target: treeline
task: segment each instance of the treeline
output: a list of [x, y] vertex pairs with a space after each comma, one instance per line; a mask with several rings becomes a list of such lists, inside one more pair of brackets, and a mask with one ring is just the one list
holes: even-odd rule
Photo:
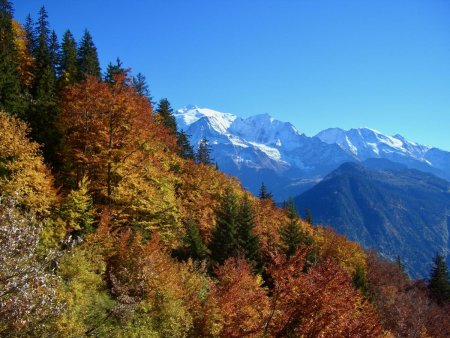
[[169, 100], [162, 99], [154, 110], [144, 75], [129, 76], [119, 59], [102, 74], [92, 36], [86, 31], [78, 43], [68, 30], [60, 41], [50, 28], [46, 11], [42, 8], [35, 23], [29, 16], [23, 26], [14, 20], [11, 2], [0, 0], [0, 109], [0, 267], [0, 336], [198, 337], [287, 336], [342, 336], [351, 337], [408, 336], [449, 337], [449, 282], [445, 262], [438, 257], [430, 284], [411, 281], [398, 265], [366, 253], [356, 244], [326, 228], [316, 227], [299, 217], [292, 203], [277, 209], [264, 185], [258, 199], [244, 190], [238, 182], [215, 169], [207, 140], [203, 140], [196, 151], [189, 145], [189, 135], [178, 131]]

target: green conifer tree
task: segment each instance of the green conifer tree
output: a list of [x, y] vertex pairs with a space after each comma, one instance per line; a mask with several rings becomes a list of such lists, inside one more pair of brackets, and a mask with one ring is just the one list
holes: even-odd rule
[[161, 121], [168, 129], [173, 135], [177, 135], [177, 126], [176, 121], [173, 115], [173, 110], [169, 102], [166, 98], [164, 98], [159, 101], [156, 111], [155, 110], [156, 114], [160, 117]]
[[366, 273], [365, 270], [362, 266], [358, 265], [357, 264], [354, 274], [353, 273], [352, 283], [355, 289], [359, 289], [361, 292], [366, 298], [369, 297], [369, 286]]
[[14, 41], [15, 37], [12, 24], [13, 12], [12, 6], [10, 2], [6, 0], [1, 0], [0, 3], [0, 109], [9, 113], [19, 115], [25, 110], [26, 104], [26, 100], [23, 91], [23, 87], [21, 84], [18, 71], [19, 62], [18, 55]]
[[143, 74], [139, 72], [139, 73], [132, 77], [132, 87], [136, 93], [140, 95], [148, 98], [151, 103], [152, 100], [149, 88], [147, 82], [146, 83], [146, 78]]
[[59, 59], [59, 67], [58, 71], [60, 75], [60, 82], [61, 86], [68, 84], [76, 83], [79, 78], [78, 70], [77, 57], [77, 46], [76, 41], [69, 29], [64, 33], [62, 41], [60, 54]]
[[259, 238], [254, 232], [255, 225], [254, 220], [254, 214], [249, 198], [245, 195], [241, 202], [238, 218], [238, 244], [240, 248], [243, 252], [246, 258], [254, 268], [261, 268], [260, 245]]
[[308, 208], [305, 209], [305, 214], [304, 221], [309, 224], [312, 225], [313, 225], [313, 220], [311, 212], [312, 211]]
[[283, 227], [281, 228], [280, 232], [280, 236], [284, 253], [288, 256], [292, 256], [298, 249], [301, 246], [303, 237], [298, 223], [296, 219], [290, 219], [288, 223]]
[[287, 216], [291, 219], [299, 220], [299, 216], [295, 206], [294, 200], [291, 196], [288, 200], [283, 203], [283, 208], [285, 211]]
[[25, 21], [24, 27], [27, 44], [28, 52], [33, 55], [33, 52], [36, 46], [36, 39], [34, 27], [34, 23], [30, 14], [28, 14]]
[[273, 202], [273, 197], [272, 193], [268, 191], [266, 186], [264, 182], [262, 182], [259, 193], [259, 195], [258, 197], [262, 200], [269, 200]]
[[46, 161], [55, 165], [58, 163], [57, 154], [57, 150], [59, 146], [60, 136], [55, 124], [57, 117], [56, 75], [55, 70], [55, 66], [52, 60], [52, 54], [50, 46], [51, 40], [48, 19], [48, 14], [43, 6], [39, 12], [39, 18], [36, 24], [36, 43], [33, 51], [34, 61], [33, 81], [31, 90], [31, 94], [33, 99], [25, 118], [31, 127], [31, 137], [39, 143], [44, 145], [43, 152]]
[[122, 74], [126, 75], [128, 72], [123, 66], [123, 64], [121, 60], [117, 56], [116, 62], [115, 64], [109, 63], [107, 67], [106, 71], [104, 75], [104, 81], [110, 83], [114, 83], [117, 75]]
[[183, 240], [185, 246], [183, 255], [186, 258], [190, 257], [195, 260], [201, 260], [205, 259], [209, 255], [209, 251], [207, 247], [204, 243], [201, 237], [197, 224], [191, 219], [188, 219], [185, 224], [186, 228], [186, 232], [185, 236]]
[[178, 153], [182, 158], [186, 159], [190, 159], [194, 160], [195, 158], [194, 152], [192, 147], [190, 144], [189, 139], [189, 135], [187, 135], [182, 129], [181, 131], [177, 133], [177, 143], [179, 147]]
[[59, 75], [58, 72], [60, 61], [60, 50], [61, 46], [60, 46], [56, 32], [53, 30], [50, 35], [49, 50], [50, 58], [53, 70], [56, 75]]
[[87, 74], [95, 77], [99, 79], [101, 78], [101, 70], [96, 47], [95, 46], [91, 35], [87, 29], [85, 31], [78, 48], [77, 57], [79, 73], [79, 80], [84, 80]]
[[444, 256], [437, 253], [433, 261], [434, 264], [431, 271], [431, 276], [429, 284], [429, 289], [433, 298], [440, 304], [442, 304], [450, 302], [450, 278], [447, 264], [446, 264]]
[[[312, 238], [305, 233], [301, 228], [299, 217], [295, 207], [294, 202], [291, 197], [288, 202], [285, 204], [284, 208], [289, 220], [285, 226], [280, 229], [280, 237], [282, 244], [282, 248], [284, 252], [288, 257], [293, 255], [302, 245], [312, 245]], [[307, 258], [308, 261], [314, 261], [313, 256], [315, 255], [314, 250], [311, 250]]]
[[210, 147], [207, 139], [203, 138], [199, 143], [198, 148], [196, 155], [196, 159], [197, 163], [203, 164], [206, 165], [211, 165], [213, 164], [213, 160], [211, 157], [211, 147]]
[[237, 198], [233, 192], [229, 189], [227, 189], [216, 212], [216, 225], [212, 232], [212, 239], [209, 247], [211, 252], [212, 260], [220, 264], [230, 257], [236, 257], [239, 251], [238, 234], [238, 229], [239, 205], [237, 201]]

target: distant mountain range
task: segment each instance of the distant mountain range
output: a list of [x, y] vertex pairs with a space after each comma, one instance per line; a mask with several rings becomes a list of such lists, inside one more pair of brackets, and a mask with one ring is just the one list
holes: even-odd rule
[[188, 106], [177, 111], [175, 115], [178, 127], [191, 136], [191, 144], [195, 147], [202, 138], [206, 138], [211, 146], [212, 155], [221, 170], [239, 178], [245, 188], [257, 195], [263, 181], [279, 203], [293, 195], [299, 211], [311, 209], [315, 222], [328, 225], [365, 247], [375, 249], [393, 260], [400, 255], [412, 277], [427, 277], [433, 255], [438, 251], [446, 255], [449, 249], [450, 213], [450, 183], [445, 180], [450, 180], [450, 152], [408, 141], [400, 135], [388, 136], [369, 128], [351, 129], [347, 131], [337, 128], [326, 129], [311, 138], [301, 133], [290, 123], [278, 121], [267, 114], [258, 115], [243, 119], [235, 115], [193, 106]]
[[328, 175], [317, 185], [295, 198], [296, 207], [302, 211], [309, 208], [314, 216], [314, 221], [320, 224], [331, 225], [334, 229], [367, 248], [373, 248], [392, 259], [400, 256], [410, 274], [416, 277], [426, 277], [430, 271], [432, 259], [436, 252], [447, 252], [450, 248], [449, 234], [450, 228], [450, 183], [433, 175], [416, 170], [408, 169], [403, 165], [384, 160], [371, 159], [361, 163], [345, 163]]
[[253, 116], [245, 119], [231, 114], [190, 105], [176, 111], [175, 116], [179, 128], [191, 135], [191, 142], [195, 147], [201, 138], [206, 137], [212, 147], [212, 155], [221, 170], [240, 178], [245, 188], [256, 194], [263, 181], [278, 201], [300, 194], [316, 184], [341, 164], [350, 161], [359, 162], [372, 158], [382, 158], [403, 164], [410, 168], [432, 173], [450, 181], [450, 152], [408, 141], [399, 135], [389, 136], [368, 128], [353, 129], [346, 131], [336, 128], [326, 129], [312, 138], [300, 133], [291, 123], [278, 121], [267, 114]]

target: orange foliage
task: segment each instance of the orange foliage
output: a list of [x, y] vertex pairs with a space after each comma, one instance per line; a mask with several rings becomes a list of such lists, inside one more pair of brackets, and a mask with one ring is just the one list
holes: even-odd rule
[[118, 75], [113, 84], [104, 83], [93, 77], [88, 77], [84, 82], [67, 88], [62, 104], [60, 123], [65, 130], [66, 144], [64, 151], [66, 163], [72, 165], [67, 167], [67, 175], [77, 183], [85, 174], [89, 179], [96, 204], [110, 205], [114, 224], [128, 224], [152, 231], [159, 231], [164, 242], [174, 243], [179, 220], [179, 204], [176, 200], [176, 187], [179, 180], [173, 173], [173, 168], [180, 165], [180, 160], [171, 150], [176, 149], [176, 138], [168, 133], [164, 127], [154, 121], [151, 106], [147, 99], [135, 93], [129, 85], [129, 80], [122, 75]]
[[269, 307], [269, 300], [265, 290], [261, 286], [261, 280], [257, 277], [253, 276], [249, 264], [243, 259], [230, 258], [224, 262], [224, 264], [217, 269], [218, 284], [212, 294], [219, 304], [222, 317], [222, 329], [219, 336], [224, 337], [260, 336], [263, 330], [264, 320], [268, 313]]
[[337, 266], [332, 260], [326, 259], [314, 267], [309, 269], [307, 273], [302, 272], [305, 265], [306, 250], [300, 250], [288, 260], [284, 255], [275, 256], [268, 270], [273, 279], [272, 309], [267, 324], [268, 331], [275, 336], [284, 336], [288, 335], [314, 337], [376, 337], [380, 335], [380, 326], [374, 310], [371, 305], [362, 300], [361, 296], [352, 288], [348, 275]]
[[443, 308], [432, 302], [428, 296], [426, 287], [423, 283], [410, 280], [397, 264], [388, 261], [380, 257], [373, 253], [369, 253], [367, 260], [367, 272], [370, 292], [384, 328], [388, 330], [396, 337], [426, 337], [429, 335], [433, 337], [450, 337], [450, 316], [449, 307]]
[[113, 188], [117, 180], [116, 173], [118, 166], [127, 160], [131, 155], [140, 150], [144, 150], [150, 146], [150, 140], [154, 141], [151, 146], [163, 148], [168, 141], [160, 127], [151, 121], [152, 108], [148, 100], [137, 94], [127, 86], [127, 79], [119, 76], [113, 85], [102, 82], [93, 77], [88, 77], [86, 81], [68, 88], [63, 101], [60, 122], [61, 126], [65, 129], [68, 148], [65, 153], [67, 162], [73, 164], [73, 169], [78, 180], [85, 174], [89, 175], [96, 193], [102, 196], [111, 196]]
[[[167, 255], [162, 252], [159, 247], [159, 240], [156, 236], [146, 244], [142, 244], [142, 239], [141, 235], [128, 229], [119, 236], [114, 245], [114, 253], [109, 260], [108, 276], [110, 280], [113, 292], [120, 304], [125, 307], [135, 305], [141, 301], [151, 297], [151, 293], [155, 291], [155, 287], [169, 289], [178, 294], [183, 292], [182, 287], [175, 278], [178, 272], [176, 267]], [[153, 284], [158, 282], [158, 286]]]

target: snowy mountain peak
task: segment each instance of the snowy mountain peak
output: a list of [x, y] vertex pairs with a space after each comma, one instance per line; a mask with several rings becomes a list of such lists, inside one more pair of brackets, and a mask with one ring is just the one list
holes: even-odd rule
[[252, 192], [257, 193], [263, 180], [277, 198], [281, 200], [298, 194], [300, 190], [311, 186], [344, 162], [352, 161], [361, 162], [373, 158], [380, 158], [403, 164], [408, 167], [432, 173], [450, 180], [450, 153], [411, 142], [399, 135], [389, 136], [371, 128], [359, 128], [347, 130], [332, 128], [324, 130], [312, 138], [300, 133], [291, 123], [279, 121], [268, 114], [261, 114], [245, 118], [239, 117], [235, 115], [193, 105], [189, 105], [176, 111], [174, 115], [179, 129], [183, 129], [189, 135], [192, 146], [197, 149], [199, 140], [206, 137], [212, 147], [212, 156], [223, 171], [241, 178], [245, 187], [249, 188]]
[[414, 142], [410, 142], [400, 135], [390, 136], [384, 134], [374, 129], [368, 128], [356, 128], [345, 131], [339, 128], [329, 128], [317, 134], [316, 137], [328, 144], [337, 144], [343, 149], [350, 152], [361, 159], [365, 159], [373, 157], [381, 157], [399, 156], [408, 156], [420, 161], [424, 161], [424, 155], [429, 148], [424, 146], [418, 145]]
[[213, 129], [220, 133], [225, 133], [232, 123], [237, 117], [232, 114], [219, 112], [217, 111], [205, 108], [200, 108], [194, 105], [189, 105], [185, 107], [180, 109], [175, 112], [174, 116], [177, 122], [179, 129], [187, 130], [191, 125], [203, 118], [206, 118]]
[[189, 105], [176, 111], [174, 115], [179, 129], [187, 130], [192, 127], [194, 129], [194, 124], [202, 124], [201, 128], [203, 132], [207, 129], [223, 136], [230, 137], [234, 140], [238, 137], [250, 142], [254, 142], [271, 146], [280, 146], [280, 144], [289, 146], [299, 135], [295, 127], [290, 123], [277, 120], [267, 113], [257, 115], [246, 118], [241, 118], [232, 114], [220, 112], [206, 108], [200, 108], [194, 105]]

